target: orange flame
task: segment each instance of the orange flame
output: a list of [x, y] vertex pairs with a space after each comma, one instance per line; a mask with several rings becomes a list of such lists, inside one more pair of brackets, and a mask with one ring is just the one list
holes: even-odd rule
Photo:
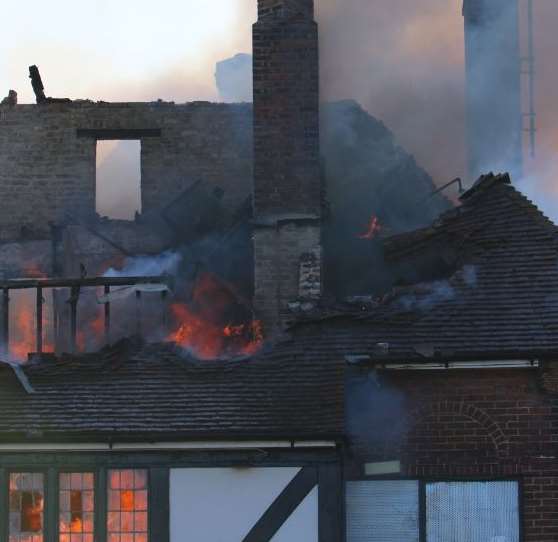
[[23, 269], [23, 276], [26, 278], [32, 278], [37, 279], [46, 278], [46, 274], [41, 270], [37, 262], [28, 262]]
[[226, 321], [235, 302], [234, 298], [230, 292], [225, 290], [216, 278], [209, 274], [203, 274], [200, 279], [193, 293], [191, 304], [176, 303], [171, 306], [171, 314], [176, 326], [174, 331], [166, 339], [186, 349], [191, 350], [199, 357], [203, 359], [214, 359], [220, 357], [234, 355], [253, 355], [260, 349], [263, 343], [263, 330], [261, 322], [257, 321], [246, 322], [237, 324]]
[[71, 532], [75, 532], [79, 533], [83, 532], [83, 522], [81, 518], [77, 515], [76, 515], [71, 519], [70, 530]]
[[368, 240], [372, 240], [377, 237], [382, 230], [382, 227], [377, 216], [372, 215], [367, 226], [366, 232], [357, 236], [360, 239]]
[[[36, 309], [35, 300], [35, 292], [30, 290], [12, 292], [11, 297], [13, 304], [11, 311], [15, 316], [12, 324], [13, 330], [10, 339], [10, 345], [9, 350], [12, 357], [16, 359], [24, 361], [30, 352], [36, 352], [37, 348], [36, 339], [36, 322], [35, 313]], [[45, 335], [45, 330], [49, 328], [51, 321], [48, 316], [49, 311], [43, 309], [43, 352], [54, 352], [54, 345], [50, 339]]]

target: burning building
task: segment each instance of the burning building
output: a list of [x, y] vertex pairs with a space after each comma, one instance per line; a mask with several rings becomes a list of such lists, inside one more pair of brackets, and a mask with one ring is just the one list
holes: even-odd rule
[[[499, 540], [551, 540], [558, 536], [554, 513], [556, 477], [556, 295], [558, 252], [556, 227], [512, 186], [508, 175], [484, 175], [452, 207], [383, 125], [353, 103], [319, 104], [318, 33], [311, 0], [259, 0], [254, 35], [253, 76], [254, 104], [162, 103], [116, 104], [51, 100], [42, 93], [37, 106], [6, 104], [1, 107], [0, 154], [0, 217], [4, 355], [0, 364], [0, 542], [104, 542], [251, 541], [360, 542], [374, 540]], [[97, 140], [141, 140], [142, 210], [133, 222], [102, 219], [95, 215], [95, 156]], [[16, 293], [32, 291], [24, 303]]]

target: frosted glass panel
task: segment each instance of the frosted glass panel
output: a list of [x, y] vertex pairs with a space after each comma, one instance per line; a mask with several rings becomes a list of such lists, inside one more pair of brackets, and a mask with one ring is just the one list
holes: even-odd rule
[[359, 481], [347, 483], [346, 492], [347, 526], [347, 542], [419, 542], [419, 526], [418, 481]]
[[445, 482], [443, 483], [431, 483], [426, 486], [427, 542], [519, 542], [518, 486], [516, 482]]

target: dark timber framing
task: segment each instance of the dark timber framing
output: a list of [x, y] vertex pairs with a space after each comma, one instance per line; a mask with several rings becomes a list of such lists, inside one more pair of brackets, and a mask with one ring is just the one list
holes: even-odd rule
[[278, 532], [280, 528], [318, 483], [317, 469], [313, 467], [306, 467], [301, 470], [285, 488], [266, 511], [243, 540], [243, 542], [270, 542], [274, 535]]
[[319, 527], [319, 542], [343, 542], [342, 512], [332, 508], [342, 506], [343, 485], [341, 473], [341, 454], [339, 449], [328, 449], [289, 450], [264, 449], [225, 451], [175, 451], [161, 452], [125, 451], [96, 453], [92, 452], [0, 452], [0, 542], [8, 542], [8, 476], [10, 472], [43, 472], [45, 476], [45, 542], [58, 542], [58, 477], [61, 472], [93, 472], [95, 476], [95, 542], [107, 542], [107, 474], [110, 469], [147, 469], [149, 473], [149, 542], [170, 542], [170, 504], [169, 500], [170, 470], [174, 468], [281, 467], [301, 467], [300, 472], [263, 516], [273, 529], [265, 529], [265, 537], [245, 539], [256, 541], [268, 540], [281, 526], [291, 513], [311, 490], [318, 485]]
[[[77, 347], [77, 310], [80, 292], [80, 288], [91, 287], [104, 287], [104, 293], [109, 295], [111, 287], [123, 287], [141, 284], [161, 284], [172, 288], [172, 278], [167, 276], [147, 276], [143, 277], [97, 277], [80, 279], [64, 278], [11, 280], [0, 281], [0, 288], [3, 292], [3, 298], [2, 335], [0, 339], [0, 344], [4, 352], [9, 352], [9, 290], [36, 289], [36, 353], [42, 354], [43, 350], [43, 290], [49, 288], [71, 288], [70, 301], [71, 350], [76, 353]], [[104, 326], [107, 343], [110, 337], [110, 304], [107, 300], [104, 312], [105, 322]], [[141, 319], [140, 308], [141, 292], [137, 291], [136, 296], [138, 301], [136, 318], [138, 323], [138, 333], [141, 332]], [[165, 296], [162, 296], [162, 302], [165, 306]]]

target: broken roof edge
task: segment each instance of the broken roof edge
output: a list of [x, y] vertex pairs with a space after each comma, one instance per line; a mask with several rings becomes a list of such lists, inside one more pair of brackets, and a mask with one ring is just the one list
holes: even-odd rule
[[444, 227], [450, 221], [457, 218], [474, 207], [478, 199], [492, 193], [495, 188], [502, 186], [508, 187], [507, 196], [517, 204], [530, 207], [534, 212], [532, 216], [533, 220], [537, 221], [541, 227], [548, 228], [551, 233], [558, 236], [558, 226], [549, 219], [534, 202], [513, 185], [511, 178], [508, 173], [498, 174], [490, 173], [480, 177], [473, 186], [463, 193], [460, 197], [461, 204], [440, 214], [432, 223], [424, 227], [385, 238], [383, 242], [384, 256], [388, 261], [397, 261], [417, 251], [417, 244], [429, 244], [435, 239], [442, 239], [447, 233]]
[[13, 372], [24, 391], [28, 394], [32, 394], [36, 393], [23, 369], [23, 365], [10, 361], [0, 360], [0, 366], [9, 367]]
[[495, 185], [501, 184], [512, 185], [511, 178], [509, 173], [494, 174], [492, 171], [490, 173], [482, 175], [474, 182], [472, 186], [459, 196], [460, 201], [467, 201], [477, 194], [482, 192], [490, 188]]

